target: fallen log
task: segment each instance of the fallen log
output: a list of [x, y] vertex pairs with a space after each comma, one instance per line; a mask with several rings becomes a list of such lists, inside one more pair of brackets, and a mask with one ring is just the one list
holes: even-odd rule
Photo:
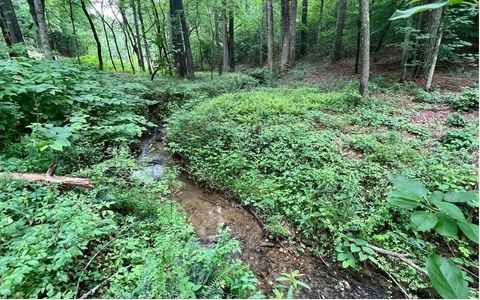
[[15, 180], [37, 181], [41, 181], [53, 183], [57, 183], [66, 186], [75, 186], [83, 188], [92, 188], [93, 186], [88, 179], [84, 178], [78, 178], [59, 176], [52, 176], [47, 174], [27, 173], [0, 173], [0, 177], [6, 177]]

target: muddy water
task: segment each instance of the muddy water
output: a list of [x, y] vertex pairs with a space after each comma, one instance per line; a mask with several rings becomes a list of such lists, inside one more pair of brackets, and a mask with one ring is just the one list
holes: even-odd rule
[[[260, 281], [260, 287], [267, 295], [271, 295], [271, 289], [275, 283], [275, 279], [284, 273], [298, 270], [305, 275], [300, 279], [310, 285], [311, 290], [301, 289], [298, 296], [302, 298], [379, 298], [402, 297], [402, 295], [395, 292], [389, 292], [387, 281], [378, 274], [369, 274], [343, 269], [334, 262], [316, 259], [309, 254], [309, 249], [302, 245], [286, 246], [270, 242], [266, 236], [258, 219], [250, 212], [235, 201], [198, 185], [186, 177], [182, 176], [183, 187], [176, 197], [182, 208], [188, 214], [188, 220], [194, 227], [197, 235], [205, 245], [215, 243], [217, 230], [221, 226], [227, 226], [230, 230], [232, 237], [239, 241], [242, 251], [239, 256], [251, 269]], [[150, 158], [154, 160], [146, 172], [152, 172], [151, 176], [155, 176], [151, 170], [165, 169], [169, 160], [160, 138], [152, 138], [142, 145], [142, 151], [140, 158]]]

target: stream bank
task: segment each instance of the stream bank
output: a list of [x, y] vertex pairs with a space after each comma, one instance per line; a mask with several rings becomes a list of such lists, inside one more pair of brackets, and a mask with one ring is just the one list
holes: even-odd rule
[[[240, 242], [241, 252], [238, 257], [250, 267], [260, 282], [260, 287], [266, 295], [271, 295], [272, 287], [277, 284], [274, 279], [298, 269], [304, 275], [299, 279], [311, 286], [311, 290], [301, 288], [297, 293], [297, 297], [302, 298], [400, 298], [404, 296], [391, 288], [387, 280], [377, 272], [369, 274], [364, 271], [357, 271], [349, 269], [344, 269], [334, 261], [315, 258], [303, 244], [288, 246], [270, 241], [264, 231], [261, 224], [251, 212], [233, 199], [222, 195], [197, 184], [184, 174], [179, 179], [183, 185], [182, 189], [175, 197], [182, 209], [187, 214], [188, 222], [192, 224], [199, 239], [206, 245], [216, 243], [216, 236], [219, 226], [228, 226], [232, 237]], [[162, 131], [160, 130], [141, 143], [139, 160], [147, 160], [151, 163], [136, 176], [150, 176], [157, 180], [161, 179], [169, 165], [175, 164], [164, 149]]]

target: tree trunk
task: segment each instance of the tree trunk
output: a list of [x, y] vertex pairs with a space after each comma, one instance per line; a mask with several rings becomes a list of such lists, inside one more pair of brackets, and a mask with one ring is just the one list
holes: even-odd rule
[[412, 21], [412, 17], [408, 17], [406, 23], [407, 28], [404, 35], [404, 40], [402, 50], [402, 59], [401, 66], [402, 70], [401, 72], [400, 81], [403, 82], [406, 80], [407, 71], [407, 67], [410, 51], [410, 41], [411, 31]]
[[281, 0], [281, 50], [280, 65], [282, 72], [290, 68], [294, 65], [295, 57], [295, 41], [296, 19], [296, 0]]
[[360, 93], [362, 97], [368, 97], [368, 87], [370, 67], [370, 31], [369, 8], [369, 0], [360, 0], [360, 17], [361, 21], [360, 32], [360, 61], [361, 65], [360, 70]]
[[229, 30], [227, 22], [227, 15], [226, 0], [222, 0], [222, 21], [223, 43], [223, 72], [229, 72], [231, 68], [231, 57], [230, 50], [231, 48], [229, 44], [230, 40], [229, 35]]
[[24, 41], [22, 33], [20, 28], [18, 22], [11, 0], [0, 0], [0, 24], [6, 44], [10, 46], [17, 43], [23, 43]]
[[431, 89], [434, 73], [437, 61], [439, 50], [441, 44], [443, 33], [443, 16], [441, 11], [440, 13], [440, 17], [438, 30], [436, 34], [436, 41], [432, 56], [427, 75], [425, 89], [426, 91], [430, 91]]
[[333, 61], [339, 61], [341, 57], [342, 49], [342, 43], [343, 31], [345, 23], [346, 1], [347, 0], [338, 0], [337, 16], [336, 21], [336, 28], [334, 40], [333, 58], [332, 56]]
[[268, 32], [267, 58], [269, 70], [273, 73], [274, 63], [274, 33], [273, 12], [273, 0], [266, 0], [266, 5], [267, 5], [266, 9], [267, 19], [267, 34]]
[[228, 36], [229, 40], [229, 53], [230, 57], [229, 59], [230, 63], [230, 67], [229, 72], [234, 72], [235, 70], [235, 53], [234, 48], [235, 50], [234, 43], [234, 14], [233, 10], [230, 10], [229, 17], [229, 32]]
[[324, 4], [324, 0], [321, 0], [320, 8], [319, 25], [317, 37], [317, 48], [319, 52], [320, 50], [320, 40], [322, 28], [323, 22], [322, 24], [323, 18]]
[[300, 56], [305, 56], [307, 52], [307, 35], [308, 15], [308, 0], [303, 0], [302, 3], [302, 14], [301, 18], [302, 24], [302, 29], [300, 35]]
[[80, 0], [80, 2], [82, 10], [87, 18], [88, 21], [96, 44], [98, 61], [99, 65], [99, 70], [101, 71], [105, 70], [104, 69], [101, 44], [95, 27], [92, 19], [87, 10], [84, 0]]
[[134, 19], [134, 24], [135, 34], [132, 33], [135, 43], [137, 50], [137, 55], [138, 63], [142, 71], [145, 72], [145, 66], [143, 53], [141, 43], [140, 31], [138, 21], [138, 17], [136, 5], [136, 0], [131, 0], [131, 5], [133, 13]]
[[53, 59], [52, 55], [49, 40], [48, 33], [46, 27], [45, 16], [43, 4], [41, 0], [33, 0], [35, 10], [37, 18], [38, 26], [38, 31], [41, 43], [42, 49], [46, 59]]
[[359, 67], [360, 49], [360, 45], [361, 25], [361, 21], [359, 18], [357, 21], [357, 32], [356, 49], [356, 53], [355, 70], [355, 74], [358, 74], [359, 72]]
[[72, 28], [75, 42], [76, 54], [77, 60], [79, 64], [81, 63], [80, 58], [80, 51], [78, 41], [78, 36], [76, 30], [76, 26], [74, 18], [74, 14], [72, 0], [68, 0], [69, 4], [69, 13], [70, 21], [72, 25]]
[[103, 2], [102, 0], [101, 6], [102, 12], [101, 16], [104, 34], [107, 46], [107, 48], [110, 60], [114, 69], [114, 71], [117, 71], [117, 69], [113, 58], [111, 49], [110, 42], [108, 35], [106, 24], [106, 22], [103, 16]]
[[144, 47], [146, 58], [146, 63], [148, 71], [148, 72], [151, 76], [152, 72], [151, 61], [151, 56], [147, 40], [144, 23], [143, 16], [142, 14], [140, 0], [137, 0], [137, 4], [138, 18], [140, 22], [140, 24], [142, 35]]
[[437, 9], [425, 12], [420, 24], [422, 28], [422, 33], [428, 36], [419, 48], [422, 49], [419, 57], [421, 64], [416, 71], [415, 78], [419, 78], [427, 80], [428, 75], [432, 65], [434, 65], [434, 54], [440, 31], [440, 27], [442, 20], [443, 8]]
[[180, 77], [192, 79], [194, 78], [193, 60], [191, 50], [189, 38], [189, 31], [186, 23], [182, 0], [170, 0], [170, 10], [172, 29], [172, 42], [175, 64], [177, 73]]
[[219, 57], [220, 41], [218, 25], [218, 9], [217, 0], [214, 0], [213, 15], [214, 19], [215, 35], [214, 34], [216, 47], [215, 48], [215, 55], [216, 61], [218, 64], [218, 74], [221, 75], [223, 71], [223, 64]]

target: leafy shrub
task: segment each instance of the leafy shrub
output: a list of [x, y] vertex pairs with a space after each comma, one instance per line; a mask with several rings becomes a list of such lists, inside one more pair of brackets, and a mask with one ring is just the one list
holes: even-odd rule
[[465, 88], [459, 96], [455, 97], [451, 100], [452, 104], [455, 109], [463, 111], [467, 111], [473, 109], [478, 109], [479, 105], [479, 95], [478, 88]]
[[456, 149], [467, 148], [472, 148], [478, 146], [477, 133], [478, 131], [476, 126], [471, 126], [470, 128], [464, 129], [451, 130], [446, 132], [442, 138], [442, 143], [448, 146]]
[[425, 103], [430, 103], [434, 102], [440, 98], [440, 95], [436, 92], [431, 93], [420, 89], [416, 91], [416, 94], [413, 100], [416, 102]]
[[453, 113], [449, 115], [446, 121], [449, 126], [456, 127], [464, 127], [468, 124], [468, 120], [465, 117], [458, 113]]

